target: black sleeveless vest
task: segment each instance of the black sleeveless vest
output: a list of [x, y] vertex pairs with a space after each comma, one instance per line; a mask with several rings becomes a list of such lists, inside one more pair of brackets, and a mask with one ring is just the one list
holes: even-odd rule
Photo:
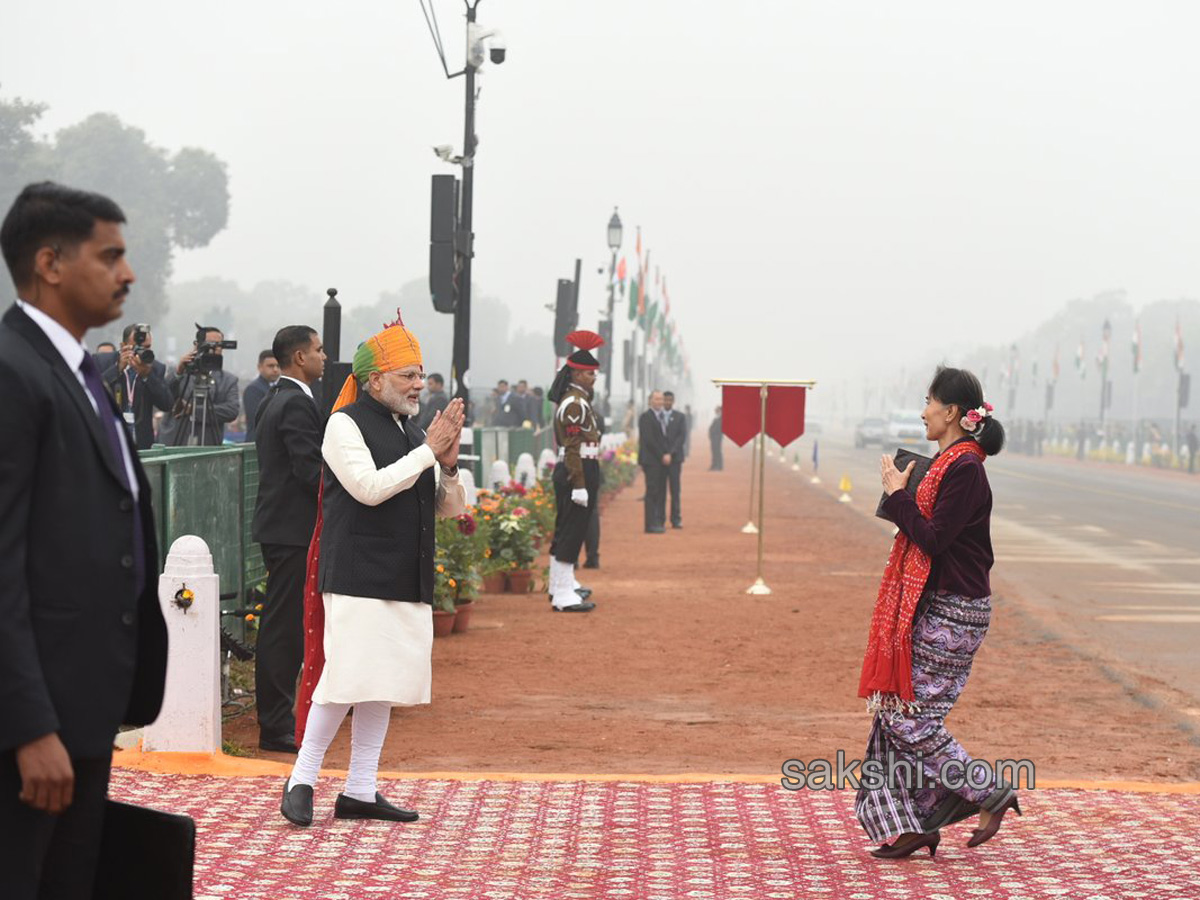
[[[388, 600], [432, 603], [434, 576], [435, 478], [432, 467], [423, 472], [414, 486], [375, 506], [364, 505], [351, 496], [326, 466], [323, 485], [323, 526], [321, 538], [318, 580], [320, 591]], [[349, 416], [358, 426], [378, 469], [390, 465], [424, 443], [424, 433], [408, 418], [402, 418], [400, 428], [389, 409], [362, 392], [357, 402], [336, 412]]]

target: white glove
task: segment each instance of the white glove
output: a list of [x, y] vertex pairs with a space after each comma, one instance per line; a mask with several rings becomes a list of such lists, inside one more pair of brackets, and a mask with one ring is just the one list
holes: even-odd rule
[[588, 507], [588, 493], [586, 489], [573, 489], [571, 495], [571, 501], [583, 507]]

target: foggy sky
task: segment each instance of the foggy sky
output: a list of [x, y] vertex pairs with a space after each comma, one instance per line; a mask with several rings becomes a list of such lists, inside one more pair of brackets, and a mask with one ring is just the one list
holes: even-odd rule
[[[760, 2], [687, 4], [657, 0], [483, 0], [479, 21], [506, 34], [508, 61], [485, 67], [478, 116], [476, 287], [509, 303], [519, 324], [549, 332], [555, 284], [582, 255], [581, 324], [593, 328], [604, 297], [605, 224], [619, 204], [632, 268], [634, 225], [664, 273], [696, 376], [832, 378], [858, 360], [930, 355], [930, 366], [949, 348], [1012, 340], [1071, 298], [1123, 287], [1135, 306], [1164, 297], [1200, 296], [1199, 59], [1194, 47], [1200, 8], [1190, 2]], [[427, 271], [429, 174], [456, 171], [434, 158], [432, 144], [462, 145], [463, 80], [446, 82], [416, 0], [183, 5], [139, 0], [57, 0], [51, 21], [43, 4], [5, 0], [0, 10], [0, 87], [5, 95], [49, 103], [46, 132], [108, 110], [164, 147], [202, 146], [230, 163], [230, 226], [206, 249], [176, 253], [175, 280], [219, 274], [244, 285], [281, 277], [365, 303]], [[461, 3], [435, 0], [452, 68], [461, 68], [464, 29]]]

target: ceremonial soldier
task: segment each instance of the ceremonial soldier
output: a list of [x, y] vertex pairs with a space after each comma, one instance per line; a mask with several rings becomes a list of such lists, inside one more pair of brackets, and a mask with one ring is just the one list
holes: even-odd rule
[[595, 608], [595, 604], [587, 599], [591, 592], [575, 580], [574, 569], [598, 500], [600, 475], [599, 464], [600, 430], [597, 416], [591, 404], [599, 364], [590, 351], [602, 345], [604, 340], [594, 332], [576, 331], [567, 336], [568, 342], [578, 348], [567, 360], [555, 379], [548, 396], [557, 406], [555, 417], [555, 434], [559, 449], [559, 461], [553, 476], [557, 510], [554, 539], [551, 548], [549, 587], [552, 608], [557, 611], [586, 612]]

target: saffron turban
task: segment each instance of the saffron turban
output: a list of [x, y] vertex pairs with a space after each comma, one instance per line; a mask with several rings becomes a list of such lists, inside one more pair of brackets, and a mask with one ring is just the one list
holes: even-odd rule
[[384, 373], [413, 365], [422, 366], [422, 357], [419, 343], [415, 335], [404, 326], [398, 312], [398, 320], [359, 345], [354, 355], [352, 374], [347, 378], [333, 406], [333, 411], [357, 401], [359, 383], [366, 380], [372, 371]]

